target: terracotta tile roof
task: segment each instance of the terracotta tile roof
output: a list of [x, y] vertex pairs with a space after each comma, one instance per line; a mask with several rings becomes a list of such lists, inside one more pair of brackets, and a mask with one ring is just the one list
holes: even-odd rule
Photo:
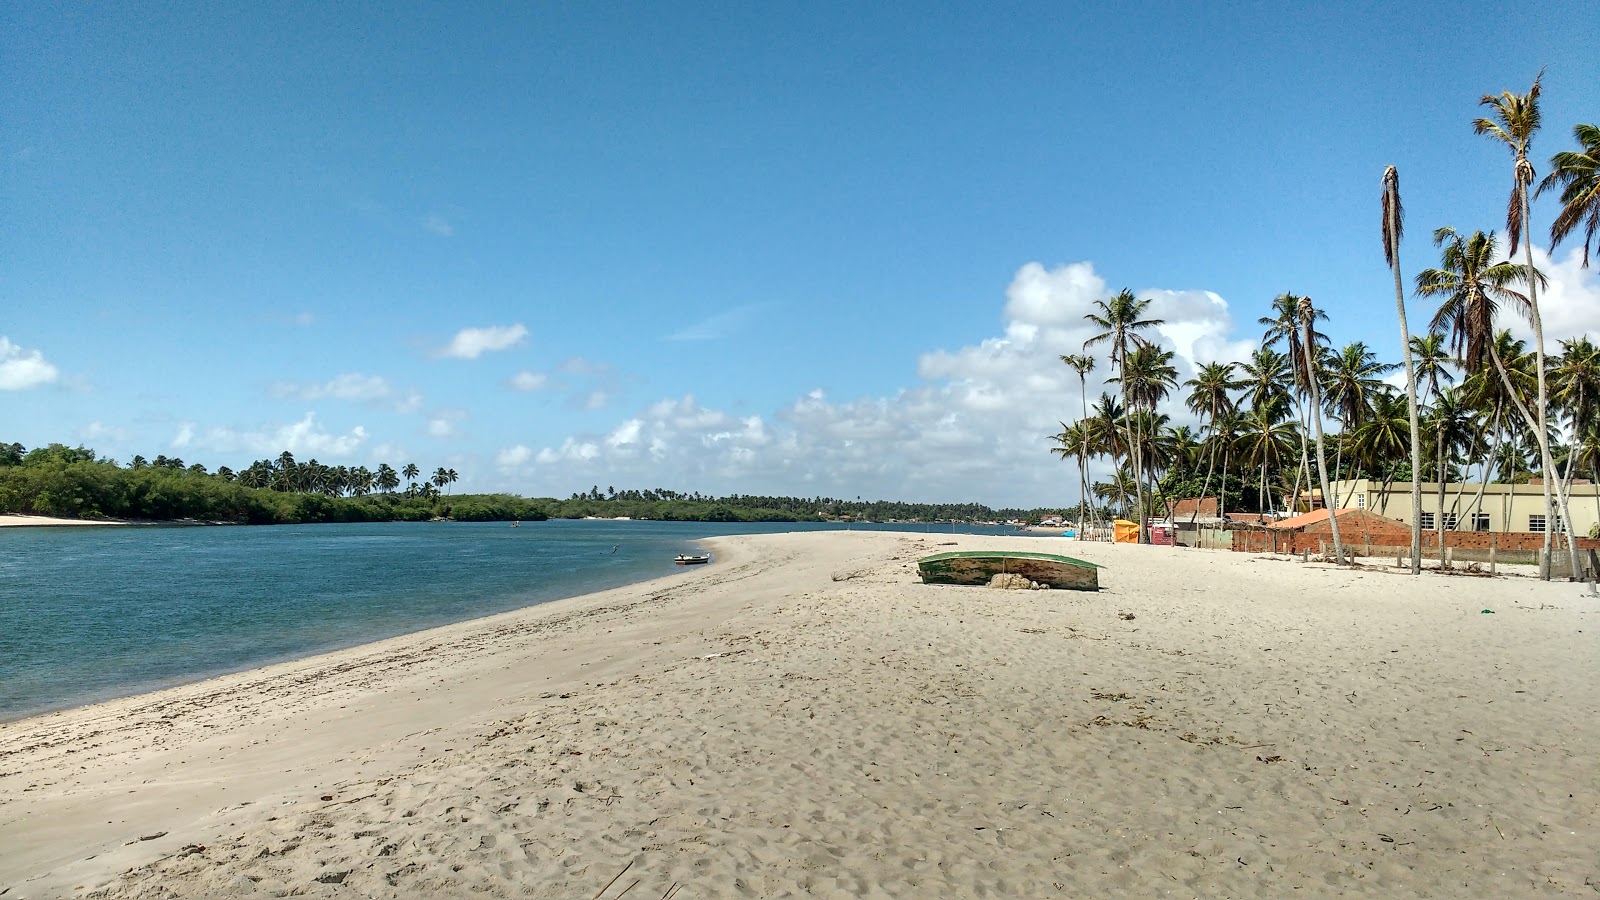
[[1202, 517], [1217, 517], [1218, 501], [1217, 497], [1206, 497], [1204, 498], [1186, 498], [1168, 502], [1170, 507], [1169, 518], [1191, 517], [1197, 514]]

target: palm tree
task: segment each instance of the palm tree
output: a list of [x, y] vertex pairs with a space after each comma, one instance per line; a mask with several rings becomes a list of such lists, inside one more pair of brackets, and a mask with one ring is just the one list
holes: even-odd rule
[[459, 476], [456, 470], [451, 468], [446, 471], [446, 485], [452, 485], [459, 480]]
[[[1565, 413], [1571, 424], [1574, 450], [1580, 442], [1586, 424], [1600, 418], [1600, 375], [1600, 349], [1585, 337], [1561, 341], [1563, 352], [1557, 359], [1551, 372], [1552, 390], [1551, 398], [1558, 410]], [[1572, 484], [1577, 467], [1570, 463], [1565, 467], [1565, 477], [1560, 485], [1561, 495], [1569, 504]]]
[[1291, 375], [1288, 359], [1282, 354], [1263, 346], [1254, 351], [1250, 361], [1238, 364], [1245, 378], [1240, 382], [1252, 409], [1288, 404], [1290, 400], [1288, 385]]
[[437, 487], [443, 489], [449, 482], [449, 475], [447, 469], [440, 467], [435, 470], [430, 480]]
[[1551, 251], [1582, 223], [1584, 229], [1583, 268], [1589, 267], [1589, 243], [1600, 244], [1596, 239], [1600, 228], [1600, 127], [1590, 124], [1574, 125], [1574, 135], [1583, 150], [1559, 152], [1550, 158], [1552, 170], [1541, 183], [1534, 197], [1541, 195], [1545, 190], [1559, 185], [1563, 188], [1560, 199], [1564, 206], [1551, 225]]
[[[1060, 356], [1061, 361], [1074, 370], [1080, 377], [1080, 395], [1084, 420], [1088, 419], [1086, 375], [1095, 368], [1096, 358], [1087, 354], [1071, 354]], [[1088, 502], [1088, 488], [1087, 469], [1089, 429], [1085, 427], [1082, 431], [1083, 444], [1080, 454], [1080, 506], [1086, 506]], [[1080, 520], [1082, 517], [1082, 510], [1080, 510]]]
[[[1432, 434], [1435, 446], [1434, 475], [1437, 486], [1437, 504], [1435, 518], [1439, 559], [1441, 568], [1445, 565], [1444, 527], [1446, 486], [1450, 478], [1448, 458], [1456, 449], [1470, 446], [1476, 438], [1475, 418], [1459, 390], [1452, 389], [1438, 396], [1429, 413], [1427, 427]], [[1414, 474], [1413, 483], [1420, 482], [1422, 477]]]
[[1269, 467], [1282, 467], [1283, 461], [1291, 452], [1296, 429], [1289, 421], [1289, 407], [1287, 401], [1277, 401], [1254, 406], [1241, 422], [1241, 447], [1249, 465], [1260, 468], [1260, 481], [1259, 508], [1264, 513], [1269, 512], [1267, 485]]
[[1127, 441], [1128, 431], [1123, 427], [1125, 415], [1124, 409], [1115, 398], [1104, 392], [1092, 407], [1090, 418], [1086, 420], [1088, 424], [1088, 438], [1091, 455], [1110, 455], [1114, 467], [1120, 471], [1123, 467], [1122, 459], [1128, 456], [1130, 452]]
[[1413, 576], [1421, 573], [1421, 502], [1419, 478], [1420, 466], [1420, 428], [1416, 380], [1399, 263], [1399, 248], [1403, 235], [1403, 209], [1399, 193], [1397, 169], [1393, 165], [1386, 167], [1383, 177], [1382, 207], [1383, 217], [1381, 233], [1386, 261], [1391, 268], [1394, 280], [1406, 383], [1412, 469], [1412, 527], [1411, 568]]
[[[1394, 393], [1381, 393], [1375, 396], [1371, 411], [1353, 436], [1353, 450], [1368, 468], [1380, 474], [1382, 481], [1381, 512], [1386, 512], [1389, 487], [1396, 475], [1394, 459], [1402, 458], [1409, 444], [1409, 421], [1406, 401]], [[1420, 478], [1420, 468], [1412, 471], [1412, 484], [1416, 484]], [[1420, 512], [1414, 522], [1414, 527], [1420, 527]], [[1420, 537], [1417, 549], [1420, 555]]]
[[409, 483], [410, 487], [415, 487], [415, 482], [421, 471], [415, 463], [408, 463], [402, 468], [402, 473]]
[[1425, 335], [1411, 337], [1410, 344], [1414, 365], [1415, 380], [1420, 387], [1425, 385], [1429, 399], [1439, 393], [1441, 383], [1453, 384], [1456, 376], [1451, 368], [1454, 362], [1446, 346], [1444, 336], [1436, 332], [1430, 332]]
[[[1320, 383], [1320, 373], [1312, 357], [1314, 343], [1313, 328], [1316, 312], [1309, 297], [1302, 297], [1297, 301], [1302, 330], [1302, 353], [1305, 358], [1306, 380], [1311, 394], [1310, 415], [1315, 431], [1319, 480], [1325, 506], [1331, 498], [1325, 456], [1321, 409]], [[1338, 523], [1337, 509], [1328, 506], [1330, 524], [1334, 545], [1336, 564], [1342, 565], [1344, 561], [1343, 549]]]
[[[1215, 467], [1217, 442], [1210, 440], [1215, 436], [1217, 423], [1220, 416], [1233, 410], [1235, 405], [1230, 393], [1242, 386], [1234, 377], [1235, 367], [1233, 363], [1212, 362], [1201, 367], [1195, 377], [1184, 383], [1191, 391], [1186, 401], [1187, 408], [1201, 416], [1209, 431], [1207, 442], [1210, 446], [1207, 471], [1200, 494], [1201, 501], [1207, 496], [1212, 475]], [[1199, 506], [1197, 501], [1190, 523], [1197, 519]], [[1219, 516], [1222, 506], [1219, 501]]]
[[[1397, 364], [1379, 363], [1375, 353], [1362, 342], [1358, 341], [1347, 345], [1340, 351], [1328, 354], [1322, 366], [1321, 390], [1324, 410], [1340, 420], [1341, 432], [1334, 470], [1334, 481], [1342, 479], [1344, 450], [1350, 436], [1370, 407], [1372, 395], [1389, 389], [1380, 377], [1398, 368]], [[1339, 498], [1335, 495], [1331, 507], [1339, 508]]]
[[[1530, 288], [1546, 280], [1534, 267], [1508, 262], [1493, 263], [1498, 247], [1494, 234], [1478, 231], [1465, 238], [1448, 225], [1435, 231], [1434, 243], [1442, 248], [1441, 268], [1424, 270], [1416, 276], [1416, 292], [1422, 296], [1439, 296], [1444, 298], [1430, 328], [1448, 334], [1451, 346], [1468, 370], [1476, 370], [1490, 362], [1506, 383], [1508, 397], [1523, 419], [1539, 448], [1547, 519], [1556, 509], [1551, 487], [1554, 465], [1550, 455], [1544, 402], [1543, 353], [1538, 349], [1542, 329], [1535, 329], [1535, 361], [1536, 407], [1533, 413], [1512, 385], [1504, 360], [1497, 353], [1494, 338], [1499, 303], [1508, 303], [1531, 317], [1537, 315], [1530, 298], [1510, 288], [1513, 283], [1526, 282]], [[1552, 532], [1547, 528], [1540, 571], [1541, 577], [1548, 579]], [[1571, 559], [1574, 567], [1579, 566], [1574, 552]], [[1563, 522], [1569, 520], [1562, 506]]]
[[[1098, 300], [1094, 302], [1099, 312], [1086, 314], [1085, 319], [1103, 331], [1084, 341], [1084, 349], [1101, 342], [1110, 342], [1111, 362], [1117, 373], [1115, 377], [1122, 385], [1122, 405], [1131, 409], [1126, 383], [1122, 379], [1130, 345], [1141, 346], [1146, 343], [1140, 331], [1165, 324], [1163, 320], [1142, 318], [1152, 302], [1148, 299], [1138, 299], [1129, 289], [1124, 289], [1108, 301]], [[1132, 447], [1136, 495], [1139, 507], [1139, 543], [1148, 543], [1148, 531], [1144, 514], [1144, 499], [1140, 482], [1140, 462], [1137, 437], [1130, 435], [1128, 443]]]
[[[1542, 69], [1526, 94], [1518, 95], [1503, 90], [1499, 96], [1483, 95], [1479, 105], [1491, 107], [1492, 117], [1474, 119], [1474, 132], [1505, 144], [1514, 157], [1514, 179], [1506, 217], [1509, 245], [1514, 250], [1520, 236], [1524, 246], [1526, 270], [1534, 272], [1531, 243], [1531, 215], [1529, 191], [1536, 173], [1528, 157], [1532, 137], [1540, 126], [1541, 116], [1538, 102], [1541, 90]], [[1528, 313], [1533, 332], [1537, 382], [1536, 423], [1531, 426], [1538, 444], [1543, 474], [1542, 484], [1547, 518], [1556, 510], [1551, 495], [1555, 472], [1546, 425], [1548, 398], [1545, 371], [1544, 334], [1538, 300], [1538, 278], [1528, 277]], [[1548, 580], [1552, 529], [1545, 529], [1544, 552], [1540, 576]], [[1568, 537], [1569, 555], [1574, 578], [1581, 578], [1581, 569], [1570, 533]], [[1566, 504], [1562, 502], [1560, 512], [1564, 522], [1571, 523]]]
[[1085, 488], [1085, 469], [1088, 451], [1089, 423], [1086, 417], [1071, 425], [1061, 421], [1062, 431], [1048, 438], [1057, 445], [1050, 448], [1050, 452], [1059, 456], [1064, 460], [1076, 459], [1078, 463], [1080, 494], [1079, 516], [1081, 520], [1088, 499]]
[[[1177, 369], [1171, 364], [1175, 354], [1158, 345], [1145, 343], [1133, 350], [1124, 361], [1123, 382], [1132, 406], [1131, 414], [1137, 416], [1141, 411], [1149, 417], [1156, 417], [1155, 409], [1176, 384]], [[1134, 435], [1137, 442], [1134, 458], [1139, 461], [1135, 474], [1143, 478], [1143, 496], [1151, 496], [1151, 466], [1145, 465], [1145, 449], [1152, 446], [1161, 433], [1157, 429], [1144, 427], [1150, 422], [1148, 418], [1134, 418]]]
[[386, 463], [382, 463], [378, 468], [375, 479], [375, 484], [378, 489], [385, 492], [392, 492], [398, 487], [399, 481], [396, 471]]

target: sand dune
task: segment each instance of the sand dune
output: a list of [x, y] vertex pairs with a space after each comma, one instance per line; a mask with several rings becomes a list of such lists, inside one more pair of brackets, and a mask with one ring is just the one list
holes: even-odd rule
[[1003, 544], [1039, 550], [1039, 540], [861, 532], [754, 536], [717, 541], [718, 563], [702, 571], [154, 694], [0, 726], [0, 890], [10, 897], [419, 896], [591, 897], [621, 872], [604, 896], [708, 898], [786, 896], [1593, 896], [1600, 882], [1599, 603], [1578, 587], [1523, 578], [1406, 577], [1379, 568], [1353, 572], [1236, 554], [1091, 544], [1070, 551], [1107, 565], [1101, 593], [1007, 592], [917, 584], [910, 564], [926, 552]]

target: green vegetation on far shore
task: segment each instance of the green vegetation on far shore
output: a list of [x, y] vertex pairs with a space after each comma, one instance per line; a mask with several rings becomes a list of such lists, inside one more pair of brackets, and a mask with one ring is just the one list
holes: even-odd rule
[[151, 462], [137, 455], [126, 466], [86, 448], [55, 444], [30, 450], [19, 444], [0, 443], [0, 513], [74, 518], [254, 524], [449, 520], [462, 521], [538, 521], [550, 518], [627, 518], [672, 521], [752, 522], [841, 521], [916, 522], [985, 522], [1012, 519], [1037, 521], [1047, 510], [992, 509], [977, 503], [939, 504], [738, 495], [714, 497], [662, 489], [600, 491], [598, 486], [564, 500], [497, 494], [442, 495], [457, 473], [440, 467], [425, 481], [415, 463], [396, 469], [384, 463], [376, 471], [298, 461], [287, 451], [274, 460], [261, 460], [236, 473], [224, 466], [209, 472], [205, 466], [159, 455]]

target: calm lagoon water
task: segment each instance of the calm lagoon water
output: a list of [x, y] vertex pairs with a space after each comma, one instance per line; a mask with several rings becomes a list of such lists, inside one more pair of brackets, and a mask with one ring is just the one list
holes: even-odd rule
[[[814, 523], [759, 524], [579, 521], [533, 523], [402, 523], [237, 527], [146, 527], [0, 528], [0, 721], [131, 694], [681, 572], [671, 557], [695, 549], [695, 540], [715, 535], [838, 529]], [[957, 526], [963, 533], [1016, 533], [1008, 529]], [[877, 530], [923, 530], [926, 526], [854, 526]], [[949, 525], [925, 528], [948, 533]]]

